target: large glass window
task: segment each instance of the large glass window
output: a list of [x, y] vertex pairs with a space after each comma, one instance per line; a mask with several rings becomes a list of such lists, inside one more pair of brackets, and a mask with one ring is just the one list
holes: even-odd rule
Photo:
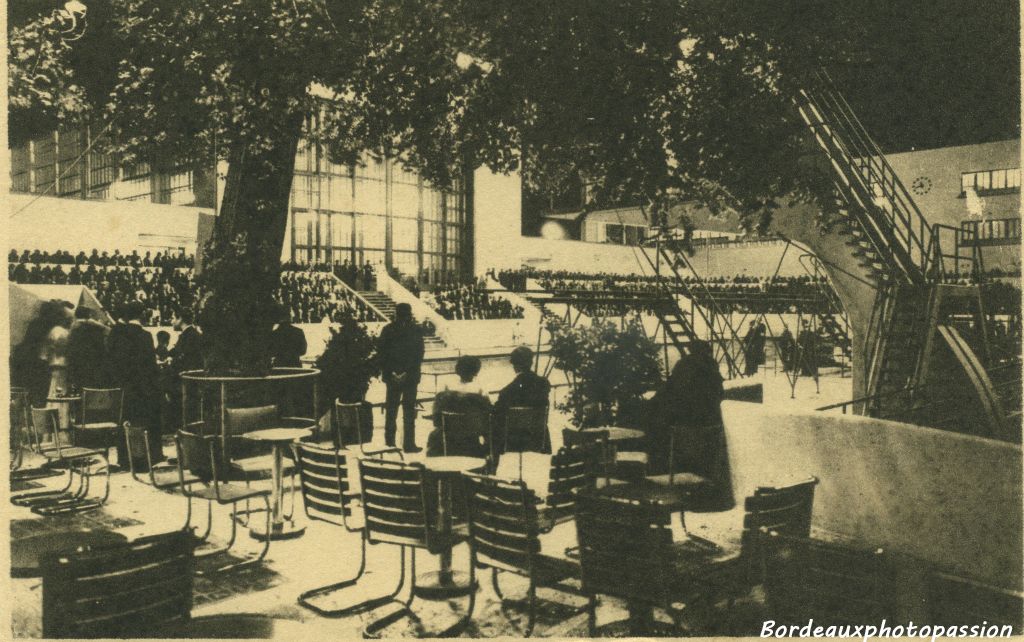
[[980, 194], [988, 192], [1020, 192], [1020, 168], [1007, 168], [961, 173], [961, 196], [965, 195], [968, 189], [973, 189]]

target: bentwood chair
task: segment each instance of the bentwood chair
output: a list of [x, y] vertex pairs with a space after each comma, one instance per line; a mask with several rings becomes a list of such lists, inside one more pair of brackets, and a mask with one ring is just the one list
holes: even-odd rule
[[859, 549], [846, 545], [815, 540], [805, 537], [783, 535], [773, 530], [765, 528], [760, 531], [760, 555], [763, 565], [765, 597], [771, 617], [779, 625], [804, 625], [811, 619], [837, 625], [892, 621], [898, 617], [894, 607], [898, 602], [896, 565], [882, 549]]
[[[198, 435], [179, 430], [175, 437], [179, 483], [182, 492], [186, 497], [203, 500], [221, 505], [230, 505], [232, 510], [230, 539], [224, 548], [206, 553], [203, 557], [226, 552], [233, 546], [237, 531], [237, 504], [254, 499], [262, 499], [265, 509], [265, 532], [270, 532], [271, 511], [269, 498], [271, 490], [256, 490], [240, 484], [225, 481], [223, 458], [220, 448], [220, 438], [215, 435]], [[267, 537], [264, 542], [263, 549], [257, 557], [221, 567], [218, 572], [259, 563], [267, 554], [271, 538]], [[187, 483], [191, 477], [197, 478], [200, 483]]]
[[[230, 614], [191, 618], [195, 564], [194, 550], [195, 540], [187, 533], [176, 531], [142, 538], [129, 543], [81, 551], [44, 556], [40, 562], [42, 573], [42, 635], [46, 638], [179, 638], [202, 639], [224, 638], [289, 639], [276, 630], [284, 621], [253, 614]], [[293, 640], [296, 632], [289, 631]]]
[[[32, 428], [39, 454], [46, 458], [48, 464], [56, 468], [66, 468], [68, 472], [67, 483], [60, 490], [28, 492], [13, 496], [11, 500], [15, 505], [31, 507], [32, 512], [42, 515], [61, 515], [96, 509], [105, 503], [109, 496], [110, 486], [110, 469], [105, 450], [79, 447], [64, 443], [65, 437], [60, 429], [57, 410], [53, 408], [31, 408]], [[104, 494], [98, 498], [89, 498], [90, 478], [101, 473], [105, 476]], [[71, 490], [77, 473], [78, 480], [77, 488]], [[92, 466], [100, 467], [92, 471]]]
[[123, 418], [123, 406], [124, 396], [122, 388], [83, 388], [81, 394], [79, 419], [72, 424], [75, 437], [75, 443], [82, 446], [109, 449], [117, 446]]
[[[343, 527], [347, 532], [360, 534], [360, 548], [358, 570], [353, 578], [303, 592], [297, 600], [300, 605], [324, 617], [339, 617], [375, 608], [391, 601], [392, 597], [388, 596], [377, 601], [363, 602], [338, 608], [326, 608], [317, 603], [322, 597], [355, 585], [364, 573], [366, 565], [366, 541], [363, 516], [355, 517], [353, 508], [360, 500], [360, 495], [349, 488], [349, 471], [350, 451], [305, 443], [292, 444], [298, 470], [304, 508], [307, 518]], [[402, 460], [401, 451], [396, 449], [397, 459]]]
[[[371, 608], [392, 602], [399, 604], [402, 608], [366, 625], [363, 637], [375, 637], [388, 626], [404, 618], [419, 622], [419, 618], [411, 608], [416, 595], [416, 549], [436, 551], [441, 544], [432, 511], [427, 510], [424, 479], [425, 470], [422, 464], [400, 462], [366, 458], [359, 460], [363, 509], [365, 522], [364, 535], [366, 542], [372, 544], [382, 543], [400, 546], [399, 584], [394, 591], [386, 596], [374, 598], [363, 603]], [[411, 588], [408, 599], [403, 602], [396, 599], [407, 581], [405, 558], [406, 549], [411, 549], [409, 576], [411, 580]], [[461, 619], [444, 631], [425, 637], [447, 637], [463, 629], [468, 621]]]
[[[183, 481], [179, 476], [176, 463], [153, 463], [149, 445], [149, 429], [142, 426], [133, 426], [128, 422], [124, 422], [124, 429], [131, 476], [135, 481], [174, 495], [184, 486], [200, 483], [200, 479], [190, 473], [186, 473]], [[183, 493], [181, 494], [186, 500], [186, 517], [182, 529], [191, 533], [192, 497]], [[204, 534], [198, 537], [200, 541], [205, 541], [209, 536], [212, 526], [212, 503], [208, 502], [207, 520]], [[144, 464], [146, 470], [142, 470]]]
[[[536, 617], [536, 589], [540, 587], [553, 588], [581, 596], [579, 589], [565, 582], [579, 577], [579, 566], [569, 561], [543, 554], [539, 537], [541, 530], [538, 516], [536, 496], [520, 481], [505, 481], [494, 477], [467, 475], [470, 485], [469, 541], [471, 554], [470, 584], [475, 586], [475, 568], [492, 569], [492, 583], [496, 594], [504, 601], [498, 578], [500, 572], [507, 572], [528, 578], [528, 622], [523, 636], [529, 637], [533, 630]], [[466, 617], [467, 623], [472, 617], [475, 601], [475, 590], [471, 595]]]

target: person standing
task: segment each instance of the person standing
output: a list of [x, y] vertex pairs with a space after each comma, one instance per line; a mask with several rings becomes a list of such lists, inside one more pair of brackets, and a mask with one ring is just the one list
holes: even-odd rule
[[808, 376], [816, 378], [818, 375], [818, 336], [816, 332], [812, 330], [809, 322], [805, 320], [803, 322], [801, 331], [797, 339], [797, 345], [798, 349], [800, 374], [804, 376]]
[[69, 331], [67, 346], [68, 383], [73, 389], [90, 388], [102, 388], [107, 385], [106, 372], [104, 366], [106, 362], [106, 344], [109, 328], [101, 322], [93, 318], [93, 313], [89, 308], [79, 305], [75, 311], [75, 320]]
[[379, 338], [378, 355], [382, 372], [382, 378], [386, 385], [385, 420], [385, 441], [388, 446], [395, 446], [398, 406], [403, 408], [403, 450], [408, 453], [415, 453], [423, 450], [415, 445], [416, 396], [421, 373], [421, 366], [425, 350], [421, 329], [413, 318], [410, 304], [400, 303], [396, 305], [394, 320], [385, 326]]
[[292, 325], [288, 310], [282, 306], [278, 312], [278, 324], [273, 330], [270, 338], [272, 361], [274, 367], [290, 367], [297, 368], [301, 367], [301, 357], [306, 353], [307, 343], [305, 335], [302, 329]]
[[[116, 326], [110, 333], [108, 344], [108, 371], [114, 384], [123, 390], [123, 419], [136, 426], [148, 428], [150, 456], [153, 462], [163, 461], [161, 438], [161, 400], [160, 379], [152, 335], [141, 325], [144, 308], [142, 302], [132, 301], [124, 306], [124, 323]], [[120, 432], [117, 446], [118, 464], [123, 468], [127, 468], [127, 450], [124, 434]]]

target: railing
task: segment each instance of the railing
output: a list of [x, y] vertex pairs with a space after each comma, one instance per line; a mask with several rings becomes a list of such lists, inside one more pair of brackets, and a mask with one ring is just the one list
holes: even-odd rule
[[921, 282], [928, 272], [930, 257], [929, 249], [930, 227], [897, 175], [826, 73], [817, 74], [818, 87], [812, 92], [800, 92], [806, 108], [801, 107], [802, 116], [831, 160], [839, 180], [837, 186], [851, 204], [858, 206], [875, 229], [866, 229], [882, 260], [895, 260], [898, 268], [913, 282]]
[[972, 244], [980, 246], [989, 245], [1012, 245], [1021, 243], [1021, 218], [1003, 218], [1002, 219], [972, 220], [966, 220], [961, 222], [960, 228], [974, 234], [965, 238], [965, 243], [969, 240]]
[[[933, 254], [932, 279], [937, 282], [950, 278], [972, 277], [979, 280], [983, 278], [984, 269], [980, 248], [977, 242], [977, 229], [962, 227], [958, 228], [941, 224], [933, 224], [932, 229], [932, 237], [931, 246]], [[952, 254], [943, 248], [953, 247]]]
[[827, 411], [840, 409], [843, 414], [847, 414], [847, 411], [857, 404], [862, 404], [887, 398], [893, 397], [913, 391], [913, 386], [909, 386], [896, 390], [892, 390], [885, 393], [879, 393], [860, 397], [846, 401], [831, 404], [816, 408], [815, 411]]

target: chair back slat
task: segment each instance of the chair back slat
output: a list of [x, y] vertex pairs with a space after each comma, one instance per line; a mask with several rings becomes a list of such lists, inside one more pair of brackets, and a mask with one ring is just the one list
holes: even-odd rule
[[574, 510], [577, 492], [583, 489], [592, 487], [599, 473], [600, 461], [600, 444], [585, 443], [569, 446], [564, 446], [551, 458], [550, 479], [546, 504], [556, 518], [571, 515]]
[[897, 583], [895, 566], [882, 550], [861, 550], [835, 543], [819, 541], [804, 537], [791, 537], [772, 532], [761, 536], [762, 542], [760, 549], [765, 574], [764, 583], [768, 604], [778, 622], [786, 624], [806, 623], [810, 618], [837, 624], [852, 624], [893, 620]]
[[965, 578], [943, 573], [933, 573], [928, 582], [928, 604], [930, 624], [946, 626], [980, 625], [984, 622], [1012, 626], [1012, 635], [1021, 635], [1024, 630], [1024, 595], [1019, 591], [988, 585]]
[[135, 426], [126, 421], [124, 426], [130, 469], [133, 475], [138, 475], [143, 468], [151, 469], [149, 455], [149, 444], [146, 427], [140, 426]]
[[818, 482], [817, 478], [811, 477], [809, 479], [785, 486], [775, 487], [760, 487], [755, 490], [754, 494], [746, 498], [742, 540], [743, 551], [751, 560], [756, 559], [756, 547], [761, 540], [759, 531], [764, 527], [784, 535], [809, 538], [815, 488]]
[[577, 499], [576, 525], [579, 544], [583, 591], [589, 594], [604, 594], [655, 605], [670, 605], [673, 570], [671, 551], [671, 533], [667, 528], [668, 516], [662, 507], [652, 503], [603, 496], [588, 492], [581, 492]]
[[470, 545], [474, 554], [476, 563], [524, 574], [531, 573], [533, 556], [540, 552], [535, 496], [522, 481], [507, 481], [492, 477], [477, 475], [466, 475], [469, 482], [470, 509], [469, 516]]
[[305, 507], [308, 515], [312, 518], [337, 523], [334, 519], [326, 518], [322, 516], [343, 517], [350, 514], [346, 493], [349, 489], [347, 462], [346, 454], [338, 450], [306, 443], [298, 443], [293, 445]]
[[489, 423], [490, 415], [483, 413], [464, 413], [442, 412], [442, 433], [443, 455], [448, 456], [464, 456], [482, 458], [490, 457], [490, 428]]
[[504, 438], [504, 452], [530, 452], [551, 453], [550, 436], [548, 432], [548, 409], [546, 405], [541, 407], [509, 407], [505, 413]]
[[123, 408], [123, 390], [119, 388], [106, 388], [102, 389], [90, 388], [83, 388], [81, 395], [81, 418], [83, 424], [104, 423], [113, 423], [119, 426], [121, 424]]
[[171, 625], [188, 621], [192, 604], [194, 561], [192, 536], [188, 533], [176, 532], [137, 540], [132, 543], [83, 552], [43, 556], [41, 563], [43, 586], [43, 637], [108, 638], [159, 637]]
[[363, 458], [359, 462], [367, 540], [371, 542], [382, 542], [426, 547], [429, 528], [423, 486], [424, 471], [422, 465], [418, 464]]

